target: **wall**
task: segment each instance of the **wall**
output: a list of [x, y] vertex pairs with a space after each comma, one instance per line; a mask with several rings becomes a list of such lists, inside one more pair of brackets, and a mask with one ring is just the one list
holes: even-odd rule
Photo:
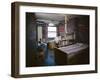
[[76, 38], [75, 39], [76, 42], [80, 42], [89, 44], [89, 16], [84, 15], [86, 16], [82, 15], [81, 16], [79, 15], [75, 16], [71, 16], [68, 20], [67, 23], [67, 32], [71, 33], [75, 33]]
[[[1, 0], [0, 5], [0, 11], [1, 9], [0, 14], [0, 80], [100, 80], [100, 54], [98, 54], [98, 73], [96, 74], [88, 74], [72, 75], [67, 75], [59, 76], [47, 77], [31, 78], [24, 78], [18, 79], [12, 78], [10, 75], [11, 62], [10, 58], [11, 60], [11, 2], [14, 1], [16, 0], [13, 0]], [[34, 2], [49, 3], [64, 4], [73, 4], [82, 5], [86, 5], [93, 6], [91, 5], [98, 6], [99, 6], [99, 9], [100, 9], [100, 0], [17, 0], [15, 1], [27, 1]], [[98, 23], [98, 30], [99, 35], [100, 33], [100, 23]], [[100, 44], [100, 36], [98, 38], [98, 44]], [[99, 20], [98, 22], [100, 21], [100, 16], [98, 16], [98, 20]], [[98, 53], [100, 53], [100, 51], [98, 48]], [[100, 14], [100, 10], [98, 12], [98, 14]], [[100, 45], [97, 46], [100, 47]]]
[[36, 25], [36, 21], [35, 14], [33, 13], [26, 13], [26, 66], [29, 67], [37, 65], [36, 64], [36, 54], [37, 40], [37, 33], [36, 30], [37, 32]]
[[79, 34], [78, 32], [79, 37], [78, 38], [79, 42], [81, 42], [89, 44], [89, 32], [90, 34], [89, 27], [89, 16], [81, 16], [80, 18], [79, 16], [78, 24], [78, 28]]
[[42, 26], [38, 26], [38, 42], [41, 38], [42, 40]]

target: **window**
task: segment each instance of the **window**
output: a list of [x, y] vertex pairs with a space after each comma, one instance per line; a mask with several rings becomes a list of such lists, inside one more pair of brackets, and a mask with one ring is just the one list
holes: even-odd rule
[[48, 27], [48, 38], [55, 38], [57, 35], [57, 31], [56, 27]]

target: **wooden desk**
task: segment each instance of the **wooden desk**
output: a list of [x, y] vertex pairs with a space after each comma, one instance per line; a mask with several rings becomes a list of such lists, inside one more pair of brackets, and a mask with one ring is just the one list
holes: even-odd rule
[[67, 65], [80, 64], [89, 64], [89, 48], [87, 44], [77, 43], [75, 43], [75, 44], [63, 47], [57, 48], [54, 49], [55, 53], [55, 61], [57, 65]]

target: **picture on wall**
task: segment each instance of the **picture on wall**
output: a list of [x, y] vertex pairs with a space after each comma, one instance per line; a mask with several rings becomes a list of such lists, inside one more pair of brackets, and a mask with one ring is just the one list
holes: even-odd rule
[[46, 66], [66, 65], [72, 65], [89, 64], [89, 15], [74, 15], [66, 14], [48, 13], [32, 13], [26, 12], [26, 67]]
[[11, 73], [12, 77], [32, 77], [45, 76], [64, 75], [71, 74], [92, 73], [96, 73], [97, 71], [97, 7], [87, 6], [67, 5], [48, 4], [38, 3], [19, 2], [15, 2], [13, 3], [12, 4], [12, 65], [12, 69]]

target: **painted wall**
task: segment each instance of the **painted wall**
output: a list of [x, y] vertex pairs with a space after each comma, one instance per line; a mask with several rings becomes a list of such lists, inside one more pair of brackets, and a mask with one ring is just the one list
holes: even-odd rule
[[37, 32], [36, 25], [36, 21], [35, 14], [33, 13], [26, 13], [26, 66], [29, 67], [37, 65], [36, 64], [36, 55], [37, 41], [37, 33], [36, 30]]
[[38, 26], [38, 42], [41, 38], [42, 40], [42, 35], [43, 31], [42, 30], [42, 26]]
[[80, 15], [82, 16], [79, 15], [75, 17], [72, 16], [72, 18], [69, 18], [67, 22], [67, 32], [71, 33], [75, 33], [76, 38], [75, 39], [76, 42], [80, 42], [89, 44], [89, 16]]

